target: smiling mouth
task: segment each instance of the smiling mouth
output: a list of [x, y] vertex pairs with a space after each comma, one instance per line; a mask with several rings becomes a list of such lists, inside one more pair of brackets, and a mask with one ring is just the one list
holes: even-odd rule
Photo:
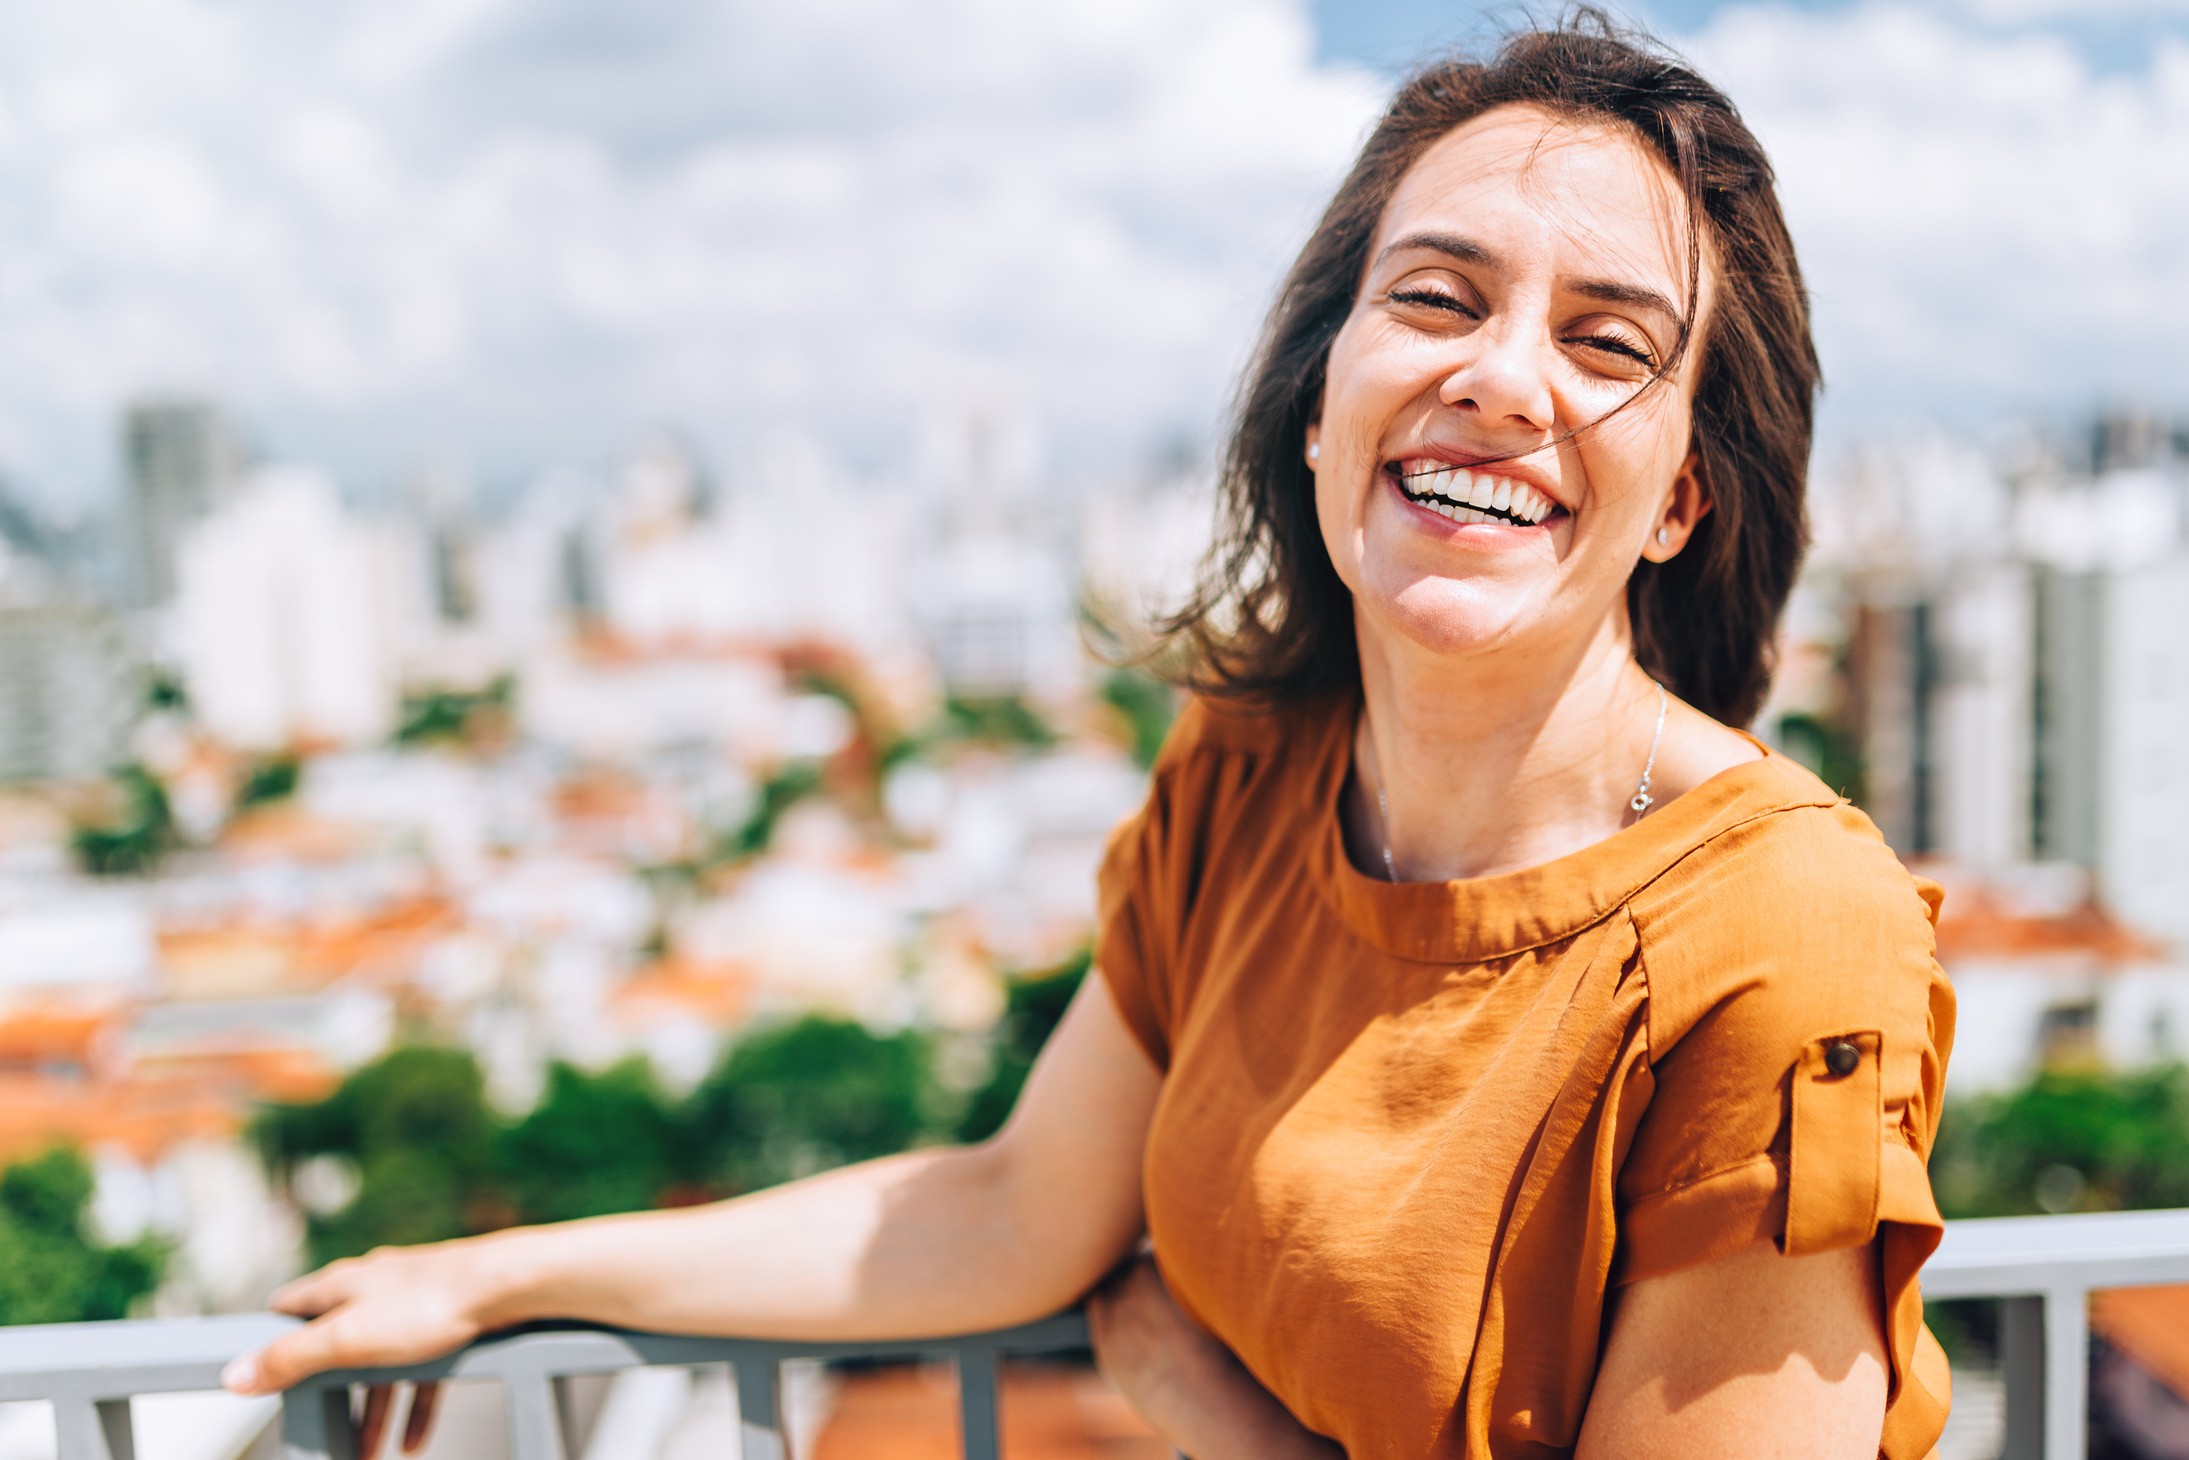
[[1525, 528], [1543, 525], [1566, 510], [1528, 484], [1430, 459], [1411, 459], [1388, 462], [1384, 469], [1408, 500], [1462, 525], [1491, 523]]

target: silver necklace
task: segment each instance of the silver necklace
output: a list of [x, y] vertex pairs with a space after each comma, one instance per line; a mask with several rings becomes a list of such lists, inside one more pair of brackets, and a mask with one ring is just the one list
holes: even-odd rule
[[[1659, 693], [1659, 704], [1651, 744], [1643, 772], [1628, 806], [1639, 819], [1654, 802], [1649, 793], [1655, 757], [1659, 747], [1667, 713], [1668, 697], [1661, 683], [1652, 681]], [[1390, 818], [1388, 800], [1378, 762], [1376, 784], [1382, 833], [1381, 854], [1388, 881], [1398, 883], [1390, 838]]]
[[1653, 803], [1649, 790], [1654, 763], [1666, 717], [1667, 705], [1667, 695], [1661, 683], [1656, 683], [1659, 695], [1659, 705], [1650, 749], [1644, 770], [1629, 806], [1639, 819]]

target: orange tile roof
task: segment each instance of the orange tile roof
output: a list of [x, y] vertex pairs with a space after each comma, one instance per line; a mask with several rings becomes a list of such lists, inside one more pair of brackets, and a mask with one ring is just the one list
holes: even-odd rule
[[214, 1081], [200, 1080], [89, 1082], [60, 1080], [42, 1076], [0, 1073], [0, 1163], [23, 1158], [61, 1142], [81, 1147], [120, 1146], [142, 1163], [154, 1162], [168, 1148], [184, 1139], [232, 1139], [247, 1119], [250, 1107]]
[[0, 1008], [0, 1066], [30, 1066], [70, 1064], [94, 1071], [112, 1058], [114, 1044], [127, 1020], [127, 1006], [119, 1002], [41, 1001]]
[[1945, 901], [1937, 931], [1939, 958], [2039, 956], [2067, 953], [2085, 953], [2107, 961], [2128, 962], [2161, 959], [2163, 948], [2129, 929], [2092, 901], [2063, 914], [2031, 916], [2006, 909], [1989, 890], [1975, 885], [1952, 888]]
[[[1002, 1452], [1015, 1460], [1170, 1460], [1173, 1451], [1096, 1371], [1072, 1364], [1008, 1364], [1002, 1377], [1000, 1407]], [[960, 1454], [956, 1383], [945, 1368], [904, 1366], [854, 1372], [844, 1376], [830, 1417], [817, 1439], [812, 1460], [953, 1460]]]
[[232, 822], [220, 836], [224, 849], [247, 861], [286, 859], [325, 864], [339, 862], [355, 855], [372, 834], [354, 825], [314, 816], [292, 802], [281, 802], [249, 810]]
[[298, 924], [240, 921], [197, 927], [163, 929], [158, 936], [159, 962], [175, 995], [187, 999], [217, 999], [315, 991], [348, 976], [384, 982], [409, 978], [427, 945], [457, 924], [457, 914], [444, 899], [420, 896], [367, 916]]
[[2093, 1328], [2110, 1343], [2178, 1394], [2189, 1395], [2189, 1286], [2164, 1285], [2128, 1288], [2092, 1293], [2089, 1316]]
[[732, 963], [711, 963], [672, 956], [640, 968], [619, 985], [610, 996], [611, 1007], [624, 1019], [641, 1022], [663, 1014], [688, 1014], [722, 1027], [742, 1022], [751, 1012], [755, 979], [748, 967]]
[[62, 1142], [81, 1147], [120, 1146], [142, 1163], [151, 1163], [175, 1143], [188, 1139], [230, 1140], [244, 1128], [262, 1100], [302, 1101], [322, 1098], [333, 1090], [339, 1076], [312, 1052], [293, 1049], [265, 1049], [163, 1055], [141, 1061], [120, 1078], [68, 1078], [41, 1072], [0, 1071], [0, 1165]]

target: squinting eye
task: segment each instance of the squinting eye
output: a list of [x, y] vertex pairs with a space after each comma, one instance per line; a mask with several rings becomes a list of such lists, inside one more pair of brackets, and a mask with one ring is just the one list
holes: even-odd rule
[[1441, 291], [1425, 289], [1394, 290], [1386, 296], [1393, 303], [1421, 305], [1471, 317], [1472, 313], [1463, 302], [1456, 297]]
[[1646, 351], [1618, 337], [1606, 335], [1594, 335], [1574, 339], [1572, 343], [1591, 347], [1627, 358], [1648, 368], [1654, 369], [1657, 363]]

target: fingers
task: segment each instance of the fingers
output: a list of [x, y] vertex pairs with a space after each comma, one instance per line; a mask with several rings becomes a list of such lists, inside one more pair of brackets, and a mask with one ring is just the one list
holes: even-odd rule
[[315, 1317], [336, 1306], [348, 1296], [349, 1278], [356, 1265], [345, 1259], [301, 1277], [276, 1290], [267, 1301], [272, 1310], [302, 1317]]
[[401, 1445], [404, 1454], [414, 1454], [423, 1448], [429, 1436], [441, 1388], [439, 1382], [425, 1382], [415, 1386]]
[[392, 1385], [379, 1384], [370, 1386], [367, 1390], [363, 1414], [359, 1422], [356, 1436], [357, 1454], [365, 1460], [371, 1460], [378, 1452], [392, 1398]]
[[331, 1368], [369, 1366], [374, 1360], [344, 1342], [346, 1326], [340, 1316], [317, 1318], [263, 1348], [230, 1364], [221, 1377], [223, 1386], [239, 1394], [265, 1394], [287, 1389], [310, 1375]]

